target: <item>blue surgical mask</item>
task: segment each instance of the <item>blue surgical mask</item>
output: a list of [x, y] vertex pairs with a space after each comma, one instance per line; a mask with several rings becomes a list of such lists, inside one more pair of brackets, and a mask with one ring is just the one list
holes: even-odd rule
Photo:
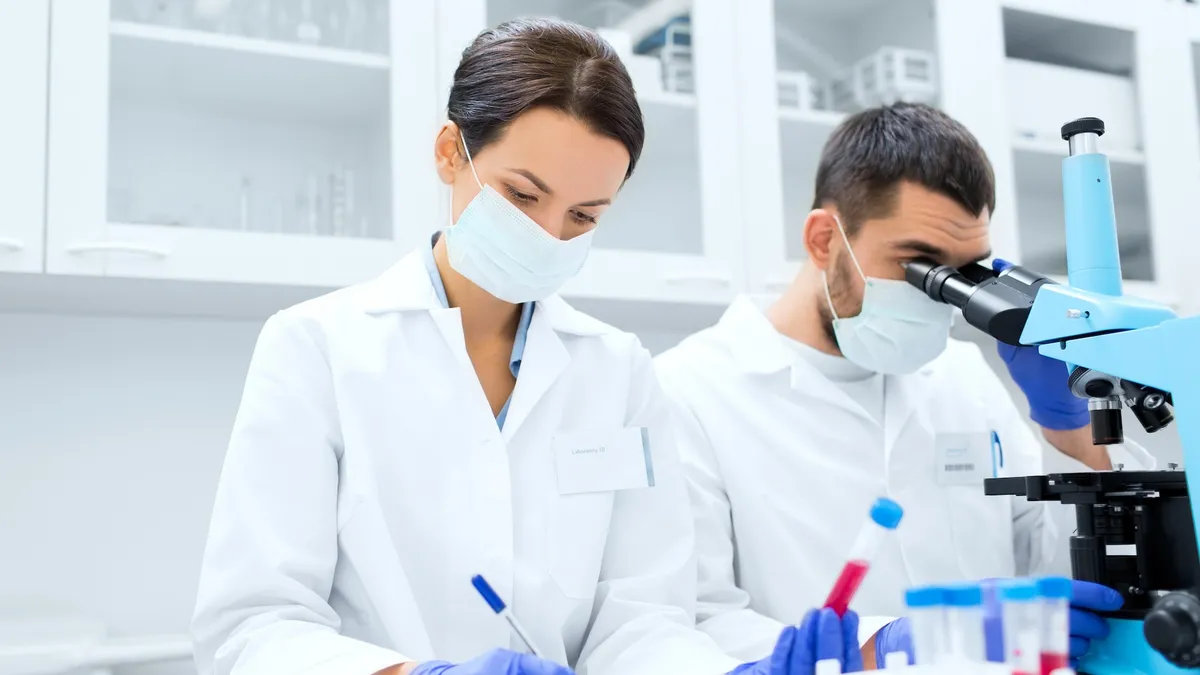
[[941, 354], [947, 345], [953, 310], [949, 305], [936, 302], [905, 281], [868, 277], [863, 273], [840, 221], [835, 214], [835, 219], [855, 268], [864, 281], [864, 294], [860, 313], [855, 317], [839, 318], [831, 300], [827, 278], [823, 278], [827, 302], [834, 318], [833, 327], [839, 349], [848, 360], [870, 371], [895, 375], [912, 373]]
[[548, 233], [522, 211], [490, 186], [481, 183], [467, 149], [467, 159], [480, 191], [465, 208], [454, 225], [445, 232], [448, 260], [453, 269], [496, 298], [515, 304], [544, 299], [555, 293], [583, 267], [589, 253], [593, 230], [567, 240], [561, 240]]

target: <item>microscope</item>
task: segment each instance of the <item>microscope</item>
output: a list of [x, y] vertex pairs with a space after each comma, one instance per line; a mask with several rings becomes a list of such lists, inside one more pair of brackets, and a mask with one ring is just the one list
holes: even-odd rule
[[1072, 393], [1087, 400], [1094, 444], [1109, 445], [1123, 442], [1123, 411], [1126, 407], [1147, 432], [1159, 431], [1177, 419], [1188, 470], [1071, 473], [985, 480], [986, 494], [1023, 496], [1032, 501], [1056, 501], [1076, 507], [1077, 531], [1070, 541], [1073, 577], [1112, 586], [1124, 595], [1125, 607], [1109, 616], [1111, 636], [1093, 644], [1078, 671], [1092, 675], [1162, 675], [1200, 671], [1200, 558], [1197, 551], [1197, 506], [1188, 493], [1200, 494], [1200, 358], [1190, 353], [1200, 347], [1200, 316], [1181, 318], [1165, 306], [1123, 294], [1109, 162], [1098, 146], [1105, 124], [1089, 116], [1065, 124], [1061, 133], [1070, 148], [1062, 169], [1069, 283], [1063, 284], [1018, 266], [997, 272], [976, 263], [957, 269], [920, 259], [906, 265], [906, 280], [933, 299], [959, 308], [967, 322], [1003, 343], [1038, 347], [1039, 353], [1066, 363]]

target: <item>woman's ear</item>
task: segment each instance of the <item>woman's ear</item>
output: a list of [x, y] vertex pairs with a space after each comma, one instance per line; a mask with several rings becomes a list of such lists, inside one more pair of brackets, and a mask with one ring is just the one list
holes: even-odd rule
[[434, 150], [436, 167], [439, 178], [445, 184], [449, 185], [453, 184], [457, 173], [465, 163], [459, 126], [454, 121], [447, 121], [441, 127], [436, 137]]
[[814, 209], [807, 216], [804, 226], [804, 245], [810, 262], [823, 271], [827, 269], [831, 259], [831, 243], [837, 235], [837, 223], [832, 212], [824, 209]]

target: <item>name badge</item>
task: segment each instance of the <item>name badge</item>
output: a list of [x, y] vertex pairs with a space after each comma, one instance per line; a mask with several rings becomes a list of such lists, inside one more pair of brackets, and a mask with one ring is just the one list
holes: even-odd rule
[[996, 473], [993, 463], [993, 435], [990, 431], [976, 433], [939, 433], [936, 438], [936, 461], [935, 472], [938, 484], [942, 486], [982, 485], [984, 479], [994, 477]]
[[557, 434], [552, 441], [555, 456], [559, 491], [562, 495], [653, 487], [654, 481], [648, 429], [639, 427], [621, 429], [608, 434], [589, 432]]

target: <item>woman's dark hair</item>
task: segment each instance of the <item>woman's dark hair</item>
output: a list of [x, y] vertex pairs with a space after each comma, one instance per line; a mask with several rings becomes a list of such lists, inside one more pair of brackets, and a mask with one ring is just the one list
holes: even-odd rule
[[500, 137], [510, 123], [526, 111], [541, 107], [557, 110], [577, 118], [595, 132], [623, 143], [630, 157], [626, 178], [632, 173], [641, 153], [645, 134], [642, 114], [630, 76], [613, 48], [594, 31], [574, 23], [545, 19], [518, 19], [484, 31], [464, 51], [449, 95], [448, 118], [460, 127], [469, 151], [473, 155]]
[[894, 212], [900, 182], [911, 182], [953, 200], [971, 214], [978, 215], [986, 208], [990, 213], [995, 211], [995, 184], [993, 170], [985, 152], [974, 136], [961, 124], [940, 110], [923, 104], [899, 103], [861, 111], [849, 117], [835, 130], [823, 150], [818, 168], [813, 209], [835, 204], [841, 213], [848, 236], [854, 236], [864, 220], [889, 217]]

